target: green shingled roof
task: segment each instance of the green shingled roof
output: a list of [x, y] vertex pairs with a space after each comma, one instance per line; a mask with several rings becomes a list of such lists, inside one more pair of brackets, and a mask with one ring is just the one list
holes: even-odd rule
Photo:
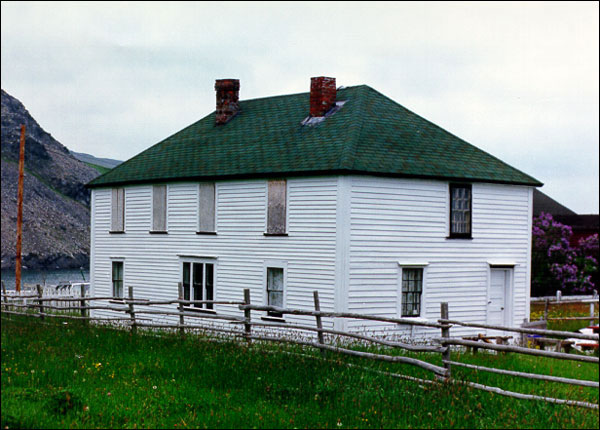
[[367, 86], [363, 85], [339, 89], [337, 101], [346, 101], [340, 110], [317, 125], [302, 125], [302, 121], [308, 116], [309, 94], [305, 93], [240, 101], [241, 111], [225, 125], [216, 126], [214, 112], [139, 154], [90, 182], [89, 188], [123, 184], [227, 178], [283, 176], [350, 173], [518, 184], [540, 186], [540, 182], [442, 129]]

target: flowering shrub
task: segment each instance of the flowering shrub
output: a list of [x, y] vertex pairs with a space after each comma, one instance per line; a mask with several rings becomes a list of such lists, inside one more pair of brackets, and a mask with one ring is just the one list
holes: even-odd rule
[[532, 229], [533, 242], [532, 247], [532, 296], [551, 295], [560, 290], [567, 294], [582, 294], [591, 293], [595, 286], [593, 276], [598, 270], [598, 234], [593, 235], [579, 241], [579, 246], [573, 249], [569, 244], [569, 240], [572, 234], [572, 228], [554, 220], [551, 215], [543, 212], [538, 217], [534, 218]]

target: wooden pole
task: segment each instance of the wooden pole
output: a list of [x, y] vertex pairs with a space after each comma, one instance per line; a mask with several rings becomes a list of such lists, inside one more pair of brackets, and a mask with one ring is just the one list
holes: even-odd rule
[[[133, 303], [129, 303], [129, 311], [132, 324], [131, 327], [131, 331], [134, 335], [137, 331], [137, 330], [135, 318], [134, 307]], [[134, 287], [130, 286], [128, 287], [128, 291], [129, 299], [133, 301], [133, 288]]]
[[594, 310], [595, 304], [593, 301], [591, 304], [590, 302], [590, 325], [594, 325], [594, 321], [595, 321], [594, 317], [594, 313], [595, 309]]
[[[244, 326], [245, 328], [245, 337], [247, 342], [251, 344], [251, 310], [249, 309], [244, 309], [245, 322]], [[248, 305], [251, 303], [250, 290], [248, 289], [244, 289], [244, 304]]]
[[[178, 305], [179, 317], [179, 324], [180, 326], [179, 331], [180, 335], [184, 336], [185, 330], [183, 326], [185, 322], [184, 319], [184, 307], [183, 303], [179, 303]], [[178, 294], [179, 300], [184, 300], [184, 293], [183, 286], [182, 282], [178, 282]]]
[[[324, 343], [324, 337], [322, 329], [322, 320], [320, 315], [318, 315], [314, 318], [316, 318], [316, 322], [318, 331], [318, 339], [320, 344], [323, 345]], [[313, 293], [314, 301], [314, 306], [316, 312], [320, 311], [320, 305], [319, 294], [317, 290], [316, 289]], [[326, 354], [326, 350], [322, 349], [321, 350], [321, 355], [325, 356]]]
[[[80, 303], [82, 308], [81, 311], [81, 317], [85, 317], [89, 316], [86, 309], [85, 310], [86, 304], [86, 300], [84, 299], [85, 295], [85, 285], [81, 283], [80, 288], [80, 296], [82, 299]], [[87, 325], [89, 320], [88, 319], [84, 319], [82, 320], [85, 326], [86, 325]]]
[[17, 233], [16, 252], [15, 285], [17, 293], [21, 291], [21, 265], [22, 243], [22, 220], [23, 198], [24, 165], [25, 147], [25, 125], [21, 126], [20, 144], [19, 167], [18, 185], [17, 210]]
[[[5, 302], [3, 303], [8, 303], [8, 299], [7, 295], [6, 286], [4, 281], [1, 281], [2, 288], [2, 292], [4, 296], [3, 301]], [[12, 310], [8, 307], [10, 306], [5, 306], [5, 310], [9, 311]]]
[[[450, 346], [442, 354], [442, 359], [444, 362], [444, 367], [446, 370], [446, 374], [445, 376], [447, 380], [451, 377], [451, 367], [450, 363], [451, 359], [450, 352]], [[441, 319], [446, 320], [450, 319], [449, 318], [448, 302], [442, 302], [441, 305]], [[449, 324], [444, 324], [441, 331], [442, 338], [450, 338], [450, 328]]]
[[549, 300], [547, 297], [545, 301], [544, 312], [544, 321], [548, 321], [549, 304]]
[[[38, 307], [40, 315], [40, 319], [43, 320], [44, 320], [44, 308], [43, 303], [42, 301], [38, 301], [39, 307]], [[43, 287], [39, 284], [36, 285], [38, 296], [41, 300], [43, 297]]]

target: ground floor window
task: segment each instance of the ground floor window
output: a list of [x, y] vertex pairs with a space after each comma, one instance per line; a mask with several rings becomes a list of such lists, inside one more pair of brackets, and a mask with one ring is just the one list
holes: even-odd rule
[[[275, 267], [267, 267], [267, 304], [271, 306], [284, 308], [284, 269]], [[278, 312], [273, 312], [269, 311], [267, 315], [275, 317], [282, 317], [282, 314]]]
[[402, 268], [402, 299], [401, 303], [402, 307], [401, 317], [418, 317], [421, 313], [421, 305], [423, 286], [423, 268]]
[[123, 261], [112, 261], [112, 287], [113, 297], [123, 298]]
[[[214, 300], [214, 264], [201, 262], [183, 262], [182, 280], [184, 300], [202, 301], [203, 300]], [[205, 304], [194, 304], [193, 307], [207, 309], [213, 309], [213, 303]]]

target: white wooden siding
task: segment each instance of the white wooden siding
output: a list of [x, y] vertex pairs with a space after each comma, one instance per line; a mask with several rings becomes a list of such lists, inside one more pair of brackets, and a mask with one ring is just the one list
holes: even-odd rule
[[[427, 272], [424, 302], [421, 317], [430, 320], [438, 320], [440, 313], [440, 302], [448, 302], [451, 318], [469, 322], [485, 323], [490, 260], [515, 261], [511, 324], [519, 325], [527, 315], [527, 304], [529, 293], [529, 258], [531, 223], [530, 211], [531, 203], [531, 187], [473, 183], [472, 222], [472, 239], [447, 239], [449, 231], [449, 183], [438, 181], [353, 176], [350, 182], [350, 218], [348, 308], [349, 312], [361, 312], [385, 316], [400, 316], [398, 302], [400, 298], [399, 277], [399, 265], [403, 262], [427, 262]], [[350, 321], [349, 328], [386, 329], [394, 332], [398, 329], [389, 325]], [[453, 334], [470, 331], [455, 328]], [[414, 329], [420, 333], [425, 329]]]
[[[168, 185], [168, 235], [151, 235], [151, 185], [128, 186], [125, 193], [125, 234], [109, 234], [111, 189], [94, 189], [92, 195], [92, 289], [94, 295], [109, 295], [111, 291], [111, 259], [120, 258], [124, 261], [124, 290], [133, 285], [136, 298], [176, 299], [181, 273], [181, 256], [215, 258], [215, 300], [242, 300], [244, 288], [250, 288], [252, 302], [264, 304], [266, 295], [265, 261], [274, 260], [286, 263], [285, 306], [296, 308], [313, 309], [313, 290], [319, 290], [322, 309], [399, 317], [400, 264], [427, 264], [421, 317], [431, 320], [439, 319], [440, 303], [447, 300], [451, 318], [474, 322], [485, 322], [490, 269], [489, 260], [515, 262], [511, 318], [514, 325], [519, 325], [528, 314], [530, 268], [532, 187], [473, 183], [472, 240], [449, 239], [449, 183], [441, 181], [351, 176], [287, 179], [287, 237], [265, 237], [267, 210], [267, 180], [220, 181], [216, 183], [216, 235], [196, 234], [198, 226], [198, 183], [173, 183]], [[337, 328], [388, 330], [401, 336], [407, 332], [396, 327], [349, 320]], [[408, 335], [439, 334], [430, 330], [415, 328]], [[453, 334], [474, 331], [453, 329]], [[220, 306], [218, 312], [233, 308]], [[287, 320], [303, 320], [288, 316]], [[306, 318], [312, 325], [314, 318]]]
[[[136, 298], [177, 299], [177, 284], [180, 280], [181, 255], [216, 258], [215, 277], [215, 299], [242, 301], [244, 288], [251, 288], [251, 302], [265, 304], [266, 280], [264, 276], [264, 261], [269, 260], [285, 261], [287, 265], [285, 290], [286, 306], [313, 309], [313, 290], [319, 290], [322, 310], [334, 310], [337, 177], [288, 179], [288, 237], [269, 237], [264, 235], [267, 209], [267, 180], [227, 181], [216, 183], [217, 235], [196, 234], [198, 226], [198, 183], [173, 183], [168, 186], [168, 234], [156, 235], [150, 234], [152, 185], [126, 186], [126, 233], [118, 235], [109, 233], [110, 221], [110, 189], [93, 189], [92, 199], [95, 210], [92, 227], [94, 246], [92, 274], [94, 281], [94, 295], [111, 294], [110, 275], [111, 257], [124, 258], [125, 291], [132, 285]], [[232, 307], [221, 306], [218, 311], [232, 310]], [[238, 309], [235, 315], [242, 315]]]

